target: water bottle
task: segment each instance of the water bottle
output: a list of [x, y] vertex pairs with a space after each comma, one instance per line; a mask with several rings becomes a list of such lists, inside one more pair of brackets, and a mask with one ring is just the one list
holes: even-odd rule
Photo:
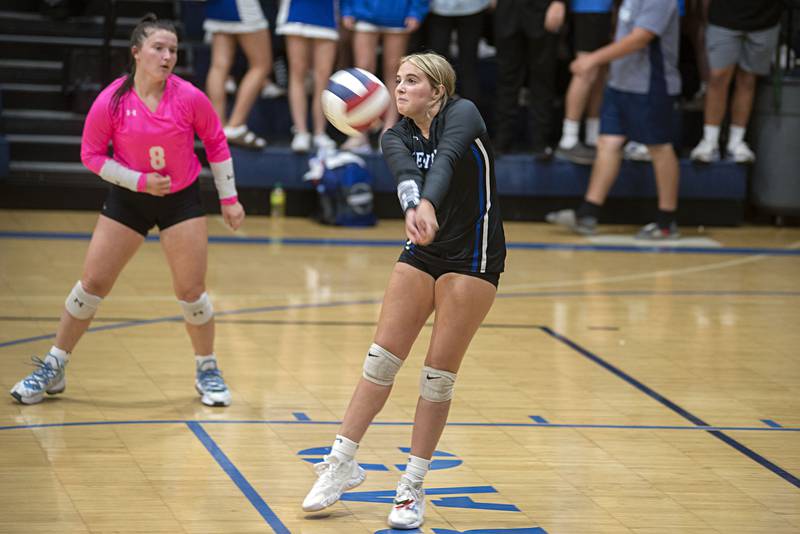
[[270, 195], [270, 214], [274, 217], [282, 217], [285, 213], [286, 195], [281, 183], [277, 181]]

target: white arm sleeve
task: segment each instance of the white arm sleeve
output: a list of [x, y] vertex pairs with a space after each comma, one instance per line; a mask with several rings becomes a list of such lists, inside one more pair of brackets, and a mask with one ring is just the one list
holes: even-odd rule
[[214, 181], [220, 200], [237, 196], [232, 159], [228, 159], [218, 163], [209, 162]]
[[99, 174], [101, 178], [109, 182], [128, 189], [138, 193], [138, 183], [141, 173], [128, 168], [122, 165], [113, 159], [109, 158], [102, 166]]
[[400, 202], [403, 212], [407, 211], [410, 208], [414, 208], [418, 206], [420, 202], [420, 194], [419, 187], [415, 181], [410, 178], [399, 183], [397, 187], [398, 198]]

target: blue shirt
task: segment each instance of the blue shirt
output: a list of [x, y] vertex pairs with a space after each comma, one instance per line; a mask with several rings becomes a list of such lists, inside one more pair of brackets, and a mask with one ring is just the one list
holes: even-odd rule
[[579, 13], [610, 13], [612, 10], [613, 0], [571, 0], [569, 4], [572, 12]]

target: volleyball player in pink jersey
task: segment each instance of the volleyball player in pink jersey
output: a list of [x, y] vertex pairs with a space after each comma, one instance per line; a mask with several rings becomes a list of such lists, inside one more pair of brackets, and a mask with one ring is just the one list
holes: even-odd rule
[[[196, 355], [196, 388], [204, 404], [211, 406], [228, 406], [232, 398], [219, 370], [214, 352], [214, 330], [213, 309], [205, 288], [207, 257], [207, 226], [197, 179], [201, 166], [194, 152], [194, 134], [198, 135], [204, 144], [220, 200], [223, 219], [234, 231], [242, 224], [245, 213], [237, 198], [231, 156], [219, 119], [204, 93], [172, 73], [177, 57], [177, 34], [172, 24], [148, 14], [134, 29], [131, 36], [132, 72], [112, 83], [98, 96], [88, 114], [84, 127], [81, 152], [82, 160], [87, 167], [112, 185], [89, 244], [82, 276], [67, 296], [54, 344], [44, 359], [33, 357], [37, 368], [12, 388], [11, 395], [22, 404], [40, 403], [45, 394], [60, 394], [65, 388], [65, 369], [71, 352], [88, 327], [102, 299], [108, 294], [121, 271], [137, 250], [153, 226], [159, 226], [161, 244], [171, 270], [175, 292], [183, 312], [186, 327]], [[113, 143], [113, 156], [108, 156], [108, 141]]]

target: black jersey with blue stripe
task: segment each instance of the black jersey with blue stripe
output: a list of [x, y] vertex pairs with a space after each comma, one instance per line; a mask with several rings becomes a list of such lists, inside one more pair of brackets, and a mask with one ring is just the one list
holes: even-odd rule
[[439, 229], [432, 243], [426, 246], [406, 245], [409, 251], [422, 260], [442, 268], [468, 272], [503, 273], [506, 250], [502, 219], [498, 202], [494, 166], [494, 154], [483, 119], [474, 104], [468, 100], [455, 98], [449, 100], [443, 109], [434, 117], [429, 130], [429, 138], [425, 138], [412, 120], [404, 118], [386, 132], [382, 139], [382, 150], [388, 165], [399, 184], [414, 184], [419, 189], [421, 198], [428, 199], [435, 208]]

